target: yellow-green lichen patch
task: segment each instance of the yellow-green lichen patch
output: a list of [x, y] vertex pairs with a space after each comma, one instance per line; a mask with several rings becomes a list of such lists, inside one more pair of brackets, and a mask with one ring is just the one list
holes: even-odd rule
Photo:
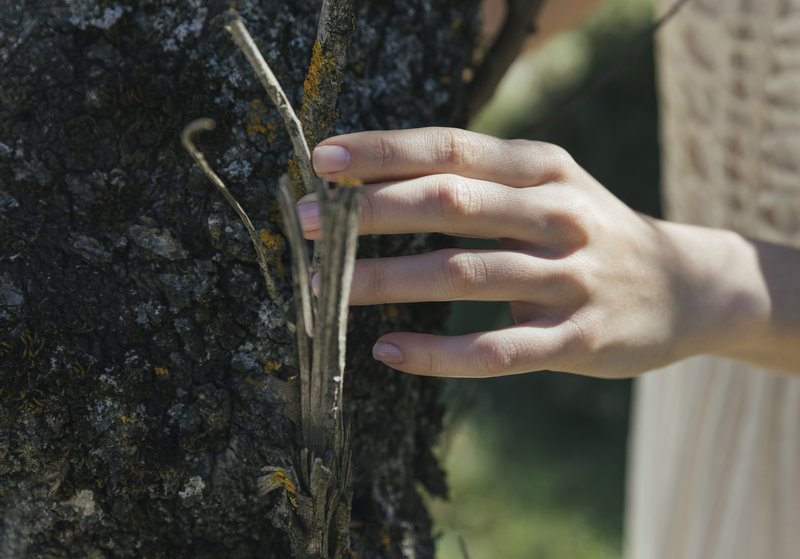
[[277, 371], [281, 368], [281, 363], [277, 360], [269, 360], [264, 364], [263, 369], [263, 373], [266, 375], [270, 375]]
[[335, 103], [340, 80], [337, 74], [341, 71], [337, 64], [333, 53], [325, 50], [319, 41], [315, 41], [308, 71], [304, 83], [304, 96], [299, 117], [305, 129], [306, 138], [312, 148], [330, 128], [335, 110], [331, 103]]
[[304, 90], [305, 96], [301, 110], [301, 117], [306, 106], [309, 101], [316, 101], [322, 94], [322, 86], [326, 83], [333, 72], [335, 72], [337, 67], [334, 58], [332, 54], [324, 52], [320, 41], [315, 41], [313, 48], [309, 69], [304, 84]]
[[289, 500], [293, 507], [297, 508], [298, 505], [296, 496], [297, 492], [297, 488], [286, 473], [282, 471], [276, 471], [271, 476], [272, 481], [286, 490]]
[[270, 268], [274, 269], [281, 276], [285, 275], [285, 270], [281, 259], [285, 246], [285, 242], [281, 234], [273, 233], [266, 229], [259, 229], [259, 239], [263, 250]]
[[260, 477], [257, 481], [258, 490], [261, 495], [265, 495], [277, 489], [283, 489], [290, 503], [294, 508], [298, 507], [297, 493], [298, 489], [295, 483], [290, 477], [287, 472], [282, 469], [270, 467], [266, 467], [261, 470], [267, 474]]
[[298, 164], [293, 157], [287, 163], [287, 168], [290, 179], [291, 188], [293, 196], [298, 199], [307, 193], [305, 189], [303, 178]]
[[362, 180], [356, 178], [346, 177], [339, 177], [336, 183], [338, 187], [352, 188], [360, 186], [364, 184]]
[[248, 136], [252, 138], [257, 135], [263, 135], [270, 144], [275, 142], [277, 135], [277, 127], [275, 123], [269, 120], [269, 108], [263, 103], [261, 99], [252, 99], [249, 104], [250, 109], [245, 126], [245, 130]]

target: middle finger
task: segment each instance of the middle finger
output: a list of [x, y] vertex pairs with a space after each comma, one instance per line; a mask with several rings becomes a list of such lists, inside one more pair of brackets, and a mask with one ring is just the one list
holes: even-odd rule
[[[559, 196], [554, 191], [559, 185], [548, 185], [524, 188], [513, 188], [491, 182], [465, 178], [457, 175], [441, 174], [402, 181], [369, 185], [365, 189], [358, 234], [440, 233], [489, 238], [510, 238], [541, 245], [562, 244], [569, 241], [569, 234], [558, 210], [564, 202], [563, 190]], [[297, 207], [305, 236], [310, 239], [320, 239], [321, 227], [318, 202], [301, 200]]]

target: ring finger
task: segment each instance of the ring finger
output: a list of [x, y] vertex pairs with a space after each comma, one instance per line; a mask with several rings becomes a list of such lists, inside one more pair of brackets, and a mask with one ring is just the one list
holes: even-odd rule
[[364, 259], [356, 262], [349, 304], [360, 305], [430, 301], [478, 300], [491, 301], [523, 301], [538, 305], [563, 307], [577, 302], [581, 297], [580, 289], [559, 270], [559, 261], [546, 259], [519, 252], [447, 249], [419, 255], [389, 258]]

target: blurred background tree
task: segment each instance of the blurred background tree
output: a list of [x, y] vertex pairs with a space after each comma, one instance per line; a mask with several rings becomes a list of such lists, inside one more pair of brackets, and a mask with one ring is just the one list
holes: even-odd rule
[[[630, 383], [626, 381], [603, 381], [556, 373], [542, 373], [487, 380], [453, 380], [448, 383], [450, 426], [441, 449], [449, 476], [451, 500], [432, 504], [440, 534], [438, 558], [462, 559], [461, 537], [472, 559], [616, 558], [621, 557], [626, 443]], [[647, 0], [617, 0], [609, 2], [578, 28], [521, 57], [510, 70], [493, 99], [470, 125], [475, 130], [499, 136], [543, 140], [564, 146], [582, 166], [625, 202], [647, 214], [659, 216], [657, 122], [652, 41], [607, 82], [565, 114], [559, 109], [586, 89], [596, 76], [608, 70], [652, 24], [652, 3]], [[448, 325], [451, 334], [501, 327], [512, 322], [506, 307], [500, 303], [456, 303]], [[467, 241], [471, 247], [489, 248], [488, 241]]]

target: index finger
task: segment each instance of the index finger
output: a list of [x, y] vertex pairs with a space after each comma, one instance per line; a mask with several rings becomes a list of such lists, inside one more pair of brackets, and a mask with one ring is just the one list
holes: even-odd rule
[[367, 183], [408, 179], [434, 174], [451, 173], [468, 178], [491, 181], [514, 187], [534, 186], [557, 180], [562, 177], [572, 159], [563, 148], [547, 143], [523, 140], [505, 140], [459, 129], [434, 127], [407, 130], [358, 132], [326, 139], [315, 148], [312, 158], [315, 170], [321, 176], [332, 181], [343, 177], [359, 179]]

